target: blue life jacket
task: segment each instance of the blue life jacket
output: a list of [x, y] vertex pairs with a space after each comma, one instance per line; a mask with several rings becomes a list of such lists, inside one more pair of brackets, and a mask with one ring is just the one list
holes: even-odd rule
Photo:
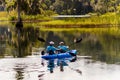
[[61, 53], [66, 53], [64, 52], [68, 51], [68, 47], [66, 46], [61, 45], [57, 47], [59, 48], [58, 49], [62, 50], [61, 51]]
[[51, 46], [47, 46], [46, 50], [48, 54], [49, 52], [49, 55], [55, 54], [53, 53], [57, 50], [54, 46], [50, 45]]

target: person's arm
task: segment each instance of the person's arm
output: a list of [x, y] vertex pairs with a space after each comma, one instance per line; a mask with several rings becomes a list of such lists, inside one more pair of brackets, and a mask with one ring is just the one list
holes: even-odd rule
[[69, 46], [66, 46], [66, 51], [70, 50], [69, 49]]
[[48, 54], [49, 52], [49, 48], [51, 47], [47, 46], [46, 51]]

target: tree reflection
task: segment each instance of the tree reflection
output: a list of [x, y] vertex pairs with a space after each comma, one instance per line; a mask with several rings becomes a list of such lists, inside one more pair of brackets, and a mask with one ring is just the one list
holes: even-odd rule
[[18, 29], [18, 28], [14, 31], [16, 32], [13, 32], [12, 47], [14, 47], [17, 51], [16, 55], [15, 53], [14, 56], [17, 57], [23, 57], [29, 55], [31, 55], [32, 51], [32, 46], [33, 46], [36, 41], [37, 43], [37, 38], [39, 34], [39, 29], [36, 29], [30, 26], [31, 27], [22, 28]]
[[31, 55], [32, 53], [32, 47], [36, 47], [34, 46], [40, 47], [40, 44], [37, 43], [41, 42], [37, 40], [39, 35], [40, 35], [39, 32], [39, 28], [35, 28], [32, 26], [19, 27], [17, 23], [17, 26], [13, 27], [15, 28], [11, 27], [5, 27], [7, 26], [0, 27], [0, 57], [9, 56], [20, 57], [24, 57], [28, 55]]
[[17, 74], [16, 72], [16, 80], [23, 80], [24, 78], [24, 73], [22, 69], [20, 70], [16, 70]]
[[0, 26], [0, 56], [3, 57], [4, 57], [4, 55], [6, 51], [6, 44], [7, 46], [6, 40], [7, 36], [6, 31], [7, 33], [7, 27]]
[[16, 72], [16, 76], [15, 74], [16, 80], [23, 80], [25, 75], [24, 76], [25, 70], [27, 67], [25, 64], [16, 64], [14, 68], [13, 68]]
[[[5, 31], [7, 30], [6, 35], [5, 33], [4, 35], [4, 39], [8, 38], [8, 40], [9, 48], [12, 49], [11, 54], [15, 57], [22, 57], [33, 54], [32, 53], [32, 47], [45, 47], [47, 46], [49, 41], [51, 41], [51, 40], [55, 42], [55, 46], [57, 47], [59, 42], [62, 41], [63, 41], [68, 45], [70, 49], [77, 49], [79, 55], [88, 56], [92, 56], [93, 59], [105, 62], [110, 63], [120, 62], [120, 42], [119, 44], [120, 38], [120, 33], [116, 34], [113, 33], [108, 31], [96, 31], [86, 32], [81, 30], [81, 31], [76, 30], [70, 31], [69, 30], [65, 31], [47, 31], [41, 30], [32, 26], [26, 26], [28, 27], [23, 27], [22, 29], [18, 31], [13, 29], [9, 31], [7, 28]], [[75, 44], [71, 44], [74, 42], [74, 38], [79, 38], [81, 37], [83, 38], [82, 42]], [[41, 37], [45, 39], [45, 41], [44, 43], [37, 40], [39, 36], [43, 36]], [[0, 39], [0, 46], [4, 46], [2, 45], [7, 43], [3, 41], [3, 37], [1, 38]], [[0, 48], [0, 51], [1, 55], [6, 51], [5, 48]], [[3, 36], [2, 32], [0, 36]], [[5, 35], [7, 36], [6, 38]], [[6, 52], [9, 53], [11, 52]], [[4, 31], [3, 29], [2, 31]]]

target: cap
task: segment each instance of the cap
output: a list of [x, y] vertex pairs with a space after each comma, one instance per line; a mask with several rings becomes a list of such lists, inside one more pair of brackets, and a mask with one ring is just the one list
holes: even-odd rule
[[64, 42], [60, 42], [59, 44], [64, 44]]
[[52, 41], [50, 41], [49, 44], [54, 44], [54, 42]]

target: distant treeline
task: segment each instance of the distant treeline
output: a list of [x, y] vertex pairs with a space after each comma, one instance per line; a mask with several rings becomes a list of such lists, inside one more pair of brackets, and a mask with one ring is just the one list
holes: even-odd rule
[[19, 1], [20, 8], [22, 13], [26, 14], [27, 15], [45, 14], [48, 14], [49, 15], [53, 13], [61, 14], [70, 15], [78, 15], [91, 13], [95, 12], [93, 13], [103, 14], [109, 12], [119, 12], [120, 10], [120, 0], [0, 0], [6, 3], [3, 3], [6, 5], [6, 9], [8, 12], [13, 10], [17, 10], [17, 4]]

